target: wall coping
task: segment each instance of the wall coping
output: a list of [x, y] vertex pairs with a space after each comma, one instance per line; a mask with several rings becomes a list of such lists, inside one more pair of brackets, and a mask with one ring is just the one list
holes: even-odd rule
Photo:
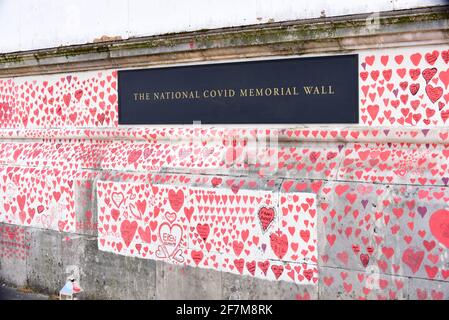
[[292, 21], [198, 31], [93, 43], [35, 50], [0, 54], [0, 78], [8, 77], [116, 68], [125, 68], [205, 61], [262, 57], [332, 53], [340, 53], [375, 48], [386, 48], [449, 43], [449, 6], [437, 6], [425, 8], [389, 11], [379, 13], [380, 29], [371, 29], [366, 27], [366, 20], [372, 13]]
[[159, 127], [139, 126], [137, 127], [103, 128], [77, 128], [55, 129], [0, 129], [0, 138], [2, 142], [22, 140], [29, 141], [44, 139], [53, 140], [99, 140], [103, 141], [114, 140], [157, 142], [178, 141], [220, 141], [224, 138], [234, 137], [240, 139], [247, 137], [263, 136], [267, 137], [271, 134], [278, 137], [278, 141], [284, 143], [306, 142], [355, 143], [396, 143], [419, 144], [436, 144], [449, 145], [449, 128], [445, 127], [427, 128], [398, 127], [334, 126], [273, 126], [260, 128], [260, 126], [232, 127], [203, 126], [199, 127], [185, 126], [169, 126]]

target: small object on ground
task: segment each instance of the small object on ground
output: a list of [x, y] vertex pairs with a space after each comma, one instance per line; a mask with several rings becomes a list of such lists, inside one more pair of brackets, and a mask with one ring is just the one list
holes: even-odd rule
[[77, 300], [77, 299], [76, 295], [81, 292], [83, 292], [83, 289], [81, 288], [73, 277], [69, 277], [66, 283], [59, 293], [59, 299], [62, 300]]

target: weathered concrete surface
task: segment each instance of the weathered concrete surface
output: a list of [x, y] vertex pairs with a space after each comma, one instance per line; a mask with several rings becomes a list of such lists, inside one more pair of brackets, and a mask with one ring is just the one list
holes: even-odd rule
[[411, 279], [410, 284], [410, 294], [409, 298], [415, 300], [449, 300], [449, 282], [439, 282], [431, 281], [423, 279]]
[[[30, 245], [29, 240], [30, 239], [29, 234], [26, 229], [18, 226], [2, 225], [0, 223], [0, 237], [1, 241], [0, 250], [1, 255], [0, 266], [1, 273], [0, 278], [3, 278], [6, 282], [14, 284], [18, 286], [25, 286], [27, 281], [26, 272], [26, 256], [29, 251], [24, 249]], [[14, 246], [21, 246], [23, 251], [20, 249]], [[21, 233], [22, 237], [18, 236]]]
[[55, 232], [41, 229], [30, 228], [31, 235], [30, 244], [33, 249], [27, 259], [22, 261], [7, 259], [1, 259], [0, 268], [0, 278], [6, 282], [18, 286], [28, 286], [39, 292], [50, 294], [58, 294], [59, 290], [63, 287], [68, 276], [72, 275], [76, 277], [85, 291], [81, 297], [86, 298], [115, 299], [151, 299], [155, 297], [156, 274], [156, 262], [129, 257], [125, 257], [100, 251], [97, 246], [97, 239], [93, 237]]
[[0, 263], [1, 275], [0, 277], [9, 283], [12, 283], [19, 286], [23, 286], [27, 284], [26, 267], [26, 261], [17, 259], [1, 259]]
[[261, 300], [265, 299], [272, 300], [284, 300], [307, 299], [318, 299], [318, 290], [317, 286], [309, 285], [300, 285], [283, 281], [271, 281], [245, 276], [240, 276], [228, 273], [223, 273], [222, 279], [223, 283], [223, 292], [222, 299], [229, 300]]
[[319, 299], [332, 300], [339, 299], [348, 300], [359, 299], [363, 300], [367, 299], [374, 300], [404, 300], [409, 298], [410, 291], [409, 284], [409, 278], [381, 274], [374, 272], [363, 272], [345, 269], [322, 267], [320, 271], [321, 282], [319, 288]]
[[62, 238], [62, 258], [64, 269], [64, 276], [60, 279], [64, 279], [71, 274], [78, 278], [82, 287], [86, 291], [82, 294], [87, 298], [116, 299], [154, 299], [156, 274], [155, 269], [156, 263], [153, 261], [147, 261], [138, 259], [131, 257], [121, 257], [119, 258], [115, 255], [98, 250], [97, 241], [96, 237], [80, 236], [69, 236]]
[[[41, 292], [45, 292], [51, 294], [58, 294], [65, 282], [65, 278], [64, 267], [62, 259], [63, 234], [45, 230], [34, 229], [31, 233], [31, 241], [30, 245], [32, 249], [29, 258], [27, 258], [26, 279], [29, 286], [37, 289]], [[64, 282], [61, 287], [61, 278]]]
[[[16, 268], [8, 259], [2, 259], [0, 266], [0, 276], [6, 283], [22, 286], [26, 285], [40, 292], [48, 294], [57, 294], [64, 284], [69, 275], [75, 276], [84, 290], [79, 298], [86, 299], [188, 299], [192, 300], [209, 299], [223, 299], [227, 300], [246, 299], [318, 299], [318, 286], [303, 286], [282, 281], [276, 282], [211, 270], [180, 266], [119, 255], [98, 250], [96, 237], [92, 237], [84, 235], [74, 235], [33, 228], [28, 228], [32, 235], [31, 242], [33, 250], [29, 257], [22, 262], [24, 268]], [[10, 277], [12, 269], [16, 277]]]
[[222, 273], [217, 271], [188, 267], [178, 266], [157, 261], [156, 270], [156, 299], [186, 299], [190, 300], [213, 299], [222, 299]]

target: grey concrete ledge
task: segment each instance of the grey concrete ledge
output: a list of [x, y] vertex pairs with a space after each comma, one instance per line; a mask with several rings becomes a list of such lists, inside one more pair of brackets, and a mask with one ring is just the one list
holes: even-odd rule
[[379, 27], [367, 28], [367, 19], [372, 14], [362, 14], [325, 18], [302, 20], [190, 32], [85, 44], [29, 51], [0, 54], [0, 77], [6, 77], [102, 69], [138, 67], [179, 63], [188, 63], [209, 60], [220, 60], [259, 57], [329, 53], [343, 53], [355, 50], [449, 43], [449, 6], [438, 6], [426, 8], [388, 11], [379, 13]]
[[[211, 141], [221, 141], [222, 137], [232, 136], [245, 137], [265, 134], [266, 130], [270, 130], [273, 136], [277, 137], [279, 141], [284, 143], [307, 142], [378, 143], [386, 143], [435, 144], [449, 145], [449, 128], [444, 126], [427, 128], [413, 127], [373, 127], [358, 125], [269, 125], [265, 126], [255, 125], [230, 125], [224, 126], [206, 125], [195, 127], [187, 125], [183, 126], [128, 126], [97, 128], [41, 128], [19, 129], [0, 129], [0, 142], [4, 142], [21, 140], [32, 141], [44, 139], [53, 140], [115, 140], [172, 142], [192, 140]], [[308, 132], [307, 137], [302, 133]], [[170, 133], [171, 128], [175, 130]]]

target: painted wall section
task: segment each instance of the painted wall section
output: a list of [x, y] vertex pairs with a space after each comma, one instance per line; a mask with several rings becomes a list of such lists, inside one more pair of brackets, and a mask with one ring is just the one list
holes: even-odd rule
[[98, 187], [99, 232], [98, 237], [100, 250], [140, 257], [160, 260], [176, 264], [182, 264], [274, 280], [281, 280], [312, 284], [317, 282], [317, 265], [316, 210], [315, 195], [310, 193], [293, 193], [281, 196], [280, 202], [276, 193], [270, 191], [181, 187], [158, 185], [133, 185], [121, 183], [99, 182]]
[[[405, 126], [432, 127], [445, 125], [449, 117], [449, 47], [430, 46], [425, 48], [419, 48], [363, 51], [359, 53], [360, 124], [372, 126]], [[117, 78], [117, 73], [114, 69], [98, 72], [85, 72], [72, 74], [0, 79], [0, 128], [17, 128], [118, 127]]]
[[[117, 127], [116, 70], [5, 79], [0, 80], [1, 131], [0, 154], [0, 227], [1, 253], [0, 276], [17, 281], [23, 280], [12, 266], [39, 262], [40, 235], [49, 243], [59, 234], [64, 240], [51, 247], [55, 251], [84, 236], [94, 238], [96, 252], [102, 259], [89, 261], [80, 272], [80, 286], [89, 288], [90, 281], [84, 277], [109, 257], [139, 257], [129, 265], [160, 263], [160, 268], [182, 266], [205, 273], [219, 270], [222, 278], [235, 276], [239, 279], [293, 285], [288, 298], [414, 299], [449, 299], [448, 183], [449, 131], [447, 127], [449, 47], [430, 46], [417, 48], [360, 52], [360, 126], [255, 128], [207, 127]], [[261, 144], [270, 136], [279, 137], [277, 145]], [[70, 266], [85, 263], [70, 261]], [[90, 287], [94, 295], [98, 287]]]
[[389, 126], [402, 125], [409, 125], [422, 127], [446, 125], [449, 117], [449, 110], [447, 106], [449, 101], [449, 48], [447, 47], [442, 50], [431, 49], [422, 51], [414, 48], [404, 49], [400, 51], [385, 51], [380, 54], [371, 54], [367, 52], [361, 59], [360, 77], [361, 107], [361, 123], [368, 125], [385, 125]]
[[155, 35], [170, 33], [283, 21], [335, 16], [413, 8], [448, 4], [443, 0], [380, 0], [376, 1], [362, 0], [340, 0], [337, 6], [333, 1], [321, 0], [310, 1], [284, 0], [251, 0], [241, 1], [237, 0], [221, 1], [193, 0], [187, 1], [165, 0], [116, 0], [112, 1], [100, 0], [94, 2], [85, 0], [69, 1], [42, 0], [37, 3], [24, 0], [5, 0], [0, 3], [0, 22], [2, 20], [0, 53], [12, 52], [93, 42], [103, 36], [125, 38]]

